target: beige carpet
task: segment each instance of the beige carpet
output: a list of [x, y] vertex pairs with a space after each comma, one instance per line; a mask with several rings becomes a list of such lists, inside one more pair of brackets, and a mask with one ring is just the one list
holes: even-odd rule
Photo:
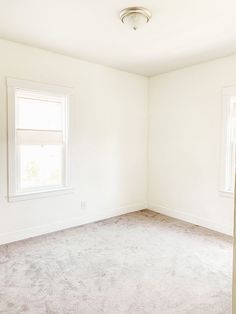
[[7, 245], [0, 246], [0, 313], [9, 314], [24, 313], [41, 314], [45, 313], [66, 314], [127, 314], [186, 314], [229, 314], [231, 306], [231, 274], [232, 242], [231, 238], [212, 231], [147, 211], [142, 211], [99, 222]]

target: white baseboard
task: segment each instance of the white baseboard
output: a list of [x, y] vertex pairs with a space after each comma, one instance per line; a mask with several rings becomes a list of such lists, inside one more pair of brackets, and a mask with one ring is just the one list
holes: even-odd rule
[[31, 228], [22, 229], [14, 232], [6, 233], [0, 233], [0, 245], [9, 243], [21, 240], [66, 229], [106, 219], [125, 214], [141, 210], [147, 208], [150, 210], [178, 219], [197, 225], [213, 230], [229, 235], [233, 236], [233, 226], [220, 225], [210, 221], [206, 220], [194, 215], [188, 214], [182, 211], [169, 209], [165, 207], [152, 204], [147, 205], [146, 203], [139, 203], [137, 204], [133, 204], [118, 208], [115, 208], [111, 210], [98, 210], [96, 214], [93, 212], [92, 214], [80, 216], [66, 221], [59, 221], [51, 224], [38, 226]]
[[66, 229], [102, 220], [121, 215], [141, 210], [147, 208], [147, 203], [140, 203], [138, 204], [133, 204], [122, 207], [109, 210], [97, 210], [97, 213], [93, 213], [89, 215], [85, 215], [81, 216], [65, 221], [58, 221], [54, 223], [46, 225], [37, 226], [32, 228], [22, 229], [14, 232], [6, 233], [0, 233], [0, 245], [22, 240], [33, 237]]
[[227, 225], [221, 225], [213, 222], [194, 215], [186, 213], [182, 211], [177, 210], [173, 210], [159, 205], [149, 204], [148, 209], [159, 213], [168, 216], [182, 220], [187, 222], [207, 228], [216, 231], [232, 236], [233, 234], [233, 224], [232, 227]]

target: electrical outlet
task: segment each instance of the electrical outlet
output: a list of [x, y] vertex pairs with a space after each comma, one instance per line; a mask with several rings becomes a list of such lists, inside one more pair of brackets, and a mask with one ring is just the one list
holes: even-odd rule
[[81, 209], [86, 209], [86, 201], [85, 200], [81, 200]]

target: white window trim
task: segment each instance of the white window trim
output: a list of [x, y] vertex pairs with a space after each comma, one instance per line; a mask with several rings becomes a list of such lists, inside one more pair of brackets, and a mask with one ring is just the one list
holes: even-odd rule
[[221, 147], [220, 170], [220, 177], [219, 192], [221, 196], [232, 198], [234, 197], [234, 191], [229, 188], [229, 180], [230, 182], [229, 175], [230, 171], [232, 171], [231, 166], [232, 168], [230, 161], [231, 159], [229, 155], [232, 153], [231, 150], [229, 140], [230, 125], [231, 97], [236, 95], [236, 86], [231, 86], [222, 88], [222, 132]]
[[[69, 152], [69, 106], [71, 106], [73, 97], [73, 89], [69, 87], [65, 87], [54, 85], [45, 84], [18, 79], [12, 78], [7, 78], [8, 102], [8, 199], [10, 202], [15, 201], [20, 201], [30, 199], [52, 196], [60, 195], [73, 192], [69, 184], [70, 180], [69, 175], [70, 175]], [[47, 93], [51, 96], [53, 95], [66, 97], [68, 102], [66, 110], [66, 122], [65, 133], [66, 139], [65, 154], [64, 185], [46, 188], [39, 188], [38, 190], [28, 191], [24, 193], [17, 191], [16, 156], [16, 145], [15, 122], [15, 93], [16, 89], [22, 89], [36, 91], [40, 92]]]
[[39, 192], [40, 191], [34, 192], [36, 191], [29, 193], [23, 193], [16, 195], [9, 195], [8, 198], [9, 202], [23, 201], [28, 200], [42, 198], [48, 197], [57, 196], [68, 194], [73, 192], [73, 188], [69, 187], [62, 187], [58, 189], [50, 189], [49, 191], [45, 191]]

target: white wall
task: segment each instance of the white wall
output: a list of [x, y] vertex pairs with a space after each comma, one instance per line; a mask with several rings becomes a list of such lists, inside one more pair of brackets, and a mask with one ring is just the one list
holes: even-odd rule
[[[221, 59], [154, 77], [149, 80], [143, 77], [123, 72], [34, 48], [6, 41], [0, 39], [0, 244], [40, 234], [145, 208], [147, 204], [147, 185], [149, 208], [172, 216], [230, 234], [233, 228], [233, 199], [221, 196], [219, 190], [220, 145], [221, 131], [221, 93], [222, 87], [236, 84], [236, 56]], [[74, 190], [72, 194], [11, 203], [7, 202], [7, 115], [6, 76], [46, 83], [74, 87], [75, 103], [71, 110], [71, 162], [72, 174], [71, 179]], [[149, 97], [149, 181], [146, 185], [147, 165], [147, 127], [146, 114]], [[86, 209], [81, 209], [80, 200], [86, 200]]]
[[222, 105], [221, 91], [223, 86], [236, 85], [236, 55], [157, 76], [150, 79], [149, 134], [149, 208], [194, 223], [227, 233], [232, 234], [233, 230], [233, 199], [221, 196], [219, 192], [219, 178], [220, 160]]
[[[146, 188], [147, 144], [146, 121], [148, 79], [143, 77], [115, 70], [64, 56], [2, 40], [0, 40], [0, 243], [4, 243], [51, 231], [132, 211], [146, 208]], [[74, 87], [75, 103], [71, 110], [71, 182], [74, 189], [72, 194], [11, 203], [7, 202], [7, 115], [6, 76], [46, 83]], [[80, 209], [80, 200], [85, 200], [87, 206], [85, 210]]]

